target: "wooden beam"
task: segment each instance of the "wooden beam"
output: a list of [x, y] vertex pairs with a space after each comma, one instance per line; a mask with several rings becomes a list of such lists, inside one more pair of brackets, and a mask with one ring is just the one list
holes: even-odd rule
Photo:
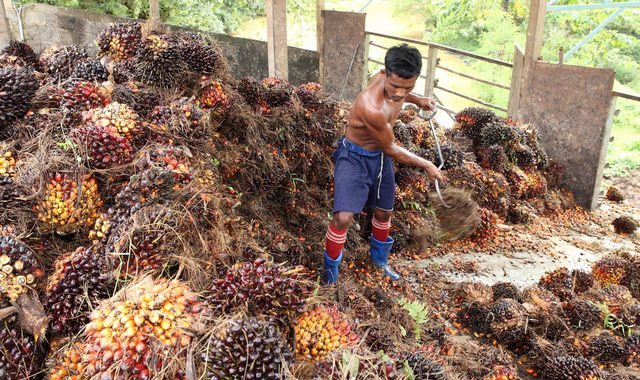
[[0, 47], [7, 45], [11, 42], [12, 38], [11, 32], [4, 4], [4, 0], [0, 0]]
[[269, 76], [276, 76], [284, 79], [288, 79], [288, 63], [287, 40], [286, 11], [286, 0], [266, 0], [267, 26], [267, 30], [268, 34], [267, 39], [268, 55], [268, 68]]
[[159, 26], [161, 22], [160, 17], [160, 9], [159, 0], [149, 0], [149, 7], [150, 11], [149, 18], [150, 27], [153, 29], [158, 27]]
[[514, 57], [511, 81], [511, 87], [509, 96], [508, 109], [508, 115], [514, 119], [518, 120], [518, 112], [520, 97], [520, 93], [523, 70], [524, 60], [524, 54], [519, 46], [516, 44], [514, 47]]
[[433, 97], [434, 93], [434, 89], [436, 82], [435, 74], [437, 66], [438, 49], [431, 46], [428, 50], [428, 55], [426, 69], [426, 78], [425, 83], [424, 96]]
[[323, 77], [324, 61], [323, 57], [324, 43], [323, 35], [324, 31], [324, 20], [323, 11], [325, 8], [325, 0], [316, 0], [316, 13], [317, 35], [317, 50], [319, 57], [319, 76], [318, 80], [322, 85], [323, 81]]
[[526, 41], [525, 52], [525, 59], [536, 61], [540, 56], [543, 39], [545, 19], [546, 17], [546, 0], [531, 0], [529, 19]]

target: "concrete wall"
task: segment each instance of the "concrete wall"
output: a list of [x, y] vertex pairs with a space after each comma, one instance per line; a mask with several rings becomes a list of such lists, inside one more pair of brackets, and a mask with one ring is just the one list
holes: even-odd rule
[[[47, 47], [58, 47], [73, 44], [84, 47], [91, 55], [95, 55], [97, 48], [95, 41], [99, 33], [111, 23], [129, 21], [128, 19], [120, 18], [109, 15], [52, 6], [44, 4], [29, 4], [23, 7], [22, 18], [25, 40], [38, 52]], [[261, 78], [268, 76], [267, 61], [267, 47], [266, 42], [241, 38], [220, 34], [212, 34], [219, 41], [228, 60], [235, 77], [250, 76]], [[319, 75], [319, 57], [317, 52], [297, 48], [288, 47], [289, 61], [289, 79], [294, 85], [311, 81], [318, 81]], [[19, 38], [18, 22], [10, 0], [4, 0], [14, 40]]]
[[594, 209], [597, 205], [598, 198], [611, 127], [613, 104], [612, 92], [615, 74], [613, 70], [554, 64], [538, 61], [534, 67], [530, 82], [523, 83], [518, 110], [518, 119], [539, 127], [541, 140], [550, 157], [565, 165], [567, 169], [564, 185], [573, 192], [577, 202], [588, 209]]

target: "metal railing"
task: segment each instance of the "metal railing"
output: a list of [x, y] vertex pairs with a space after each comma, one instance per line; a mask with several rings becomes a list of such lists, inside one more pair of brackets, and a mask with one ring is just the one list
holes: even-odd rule
[[[377, 37], [395, 41], [405, 42], [414, 45], [428, 47], [428, 54], [422, 57], [426, 62], [424, 74], [418, 76], [426, 81], [422, 95], [433, 97], [439, 104], [440, 108], [447, 112], [452, 118], [457, 112], [457, 111], [447, 107], [441, 102], [436, 90], [441, 91], [496, 110], [507, 112], [506, 107], [488, 102], [446, 87], [438, 83], [437, 72], [439, 70], [448, 72], [462, 78], [498, 88], [509, 91], [511, 88], [510, 84], [503, 84], [467, 73], [462, 72], [446, 66], [442, 65], [438, 56], [438, 51], [444, 51], [469, 58], [512, 69], [513, 65], [512, 63], [443, 45], [435, 43], [422, 41], [409, 38], [402, 37], [371, 32], [365, 32], [365, 43], [364, 56], [365, 68], [369, 61], [383, 66], [384, 63], [371, 57], [369, 53], [370, 46], [388, 51], [388, 47], [377, 42], [372, 41], [372, 37]], [[362, 88], [366, 88], [369, 78], [368, 70], [364, 70]]]

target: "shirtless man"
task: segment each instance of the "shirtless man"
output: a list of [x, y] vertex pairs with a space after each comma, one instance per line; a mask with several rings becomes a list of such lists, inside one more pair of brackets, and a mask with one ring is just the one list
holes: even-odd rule
[[421, 70], [422, 61], [420, 51], [405, 44], [389, 49], [385, 57], [385, 67], [372, 80], [368, 88], [357, 96], [350, 114], [345, 136], [340, 140], [335, 156], [333, 220], [328, 227], [324, 257], [323, 284], [335, 284], [338, 279], [338, 268], [342, 260], [342, 249], [346, 240], [347, 231], [353, 220], [353, 215], [367, 209], [374, 209], [370, 253], [372, 262], [394, 281], [401, 277], [388, 266], [388, 257], [394, 241], [389, 235], [395, 194], [395, 179], [392, 159], [411, 166], [422, 168], [430, 178], [443, 179], [441, 173], [433, 163], [414, 154], [394, 142], [393, 127], [405, 101], [412, 103], [426, 110], [435, 110], [435, 102], [430, 98], [416, 96], [411, 94]]

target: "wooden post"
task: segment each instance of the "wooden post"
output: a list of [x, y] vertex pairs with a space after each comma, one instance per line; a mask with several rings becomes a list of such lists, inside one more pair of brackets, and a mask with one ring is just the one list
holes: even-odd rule
[[524, 54], [519, 46], [516, 43], [514, 46], [514, 58], [512, 72], [511, 82], [508, 106], [508, 116], [517, 119], [518, 110], [520, 97], [520, 92], [522, 81], [523, 68], [524, 62]]
[[526, 41], [525, 52], [525, 58], [530, 61], [536, 61], [540, 55], [543, 39], [544, 27], [546, 15], [546, 0], [531, 0], [529, 19]]
[[369, 70], [368, 72], [369, 64], [369, 48], [371, 40], [371, 35], [365, 32], [364, 40], [363, 45], [364, 43], [363, 50], [363, 60], [364, 64], [362, 76], [362, 82], [361, 89], [363, 90], [368, 87], [369, 75]]
[[268, 68], [269, 76], [276, 76], [284, 79], [288, 79], [288, 63], [287, 40], [286, 11], [286, 0], [267, 0], [266, 7], [268, 36], [267, 40], [268, 52]]
[[324, 44], [323, 40], [324, 26], [323, 10], [325, 9], [325, 0], [316, 0], [316, 12], [317, 34], [317, 50], [319, 57], [319, 76], [318, 80], [322, 85], [324, 81], [323, 75], [324, 67]]
[[429, 46], [427, 62], [426, 71], [426, 78], [425, 83], [424, 96], [433, 97], [434, 93], [435, 82], [435, 74], [437, 66], [437, 61], [438, 49], [432, 46]]
[[[531, 82], [533, 78], [536, 63], [540, 55], [543, 40], [544, 26], [546, 15], [546, 0], [531, 0], [527, 34], [520, 86], [518, 100], [519, 105], [523, 97], [527, 96]], [[517, 105], [516, 112], [513, 116], [518, 120], [520, 119], [519, 108]]]
[[160, 11], [159, 0], [149, 0], [149, 7], [150, 11], [149, 18], [149, 22], [151, 29], [153, 29], [157, 28], [160, 24]]
[[4, 4], [4, 0], [0, 0], [0, 47], [7, 45], [11, 42], [12, 38], [11, 32]]

